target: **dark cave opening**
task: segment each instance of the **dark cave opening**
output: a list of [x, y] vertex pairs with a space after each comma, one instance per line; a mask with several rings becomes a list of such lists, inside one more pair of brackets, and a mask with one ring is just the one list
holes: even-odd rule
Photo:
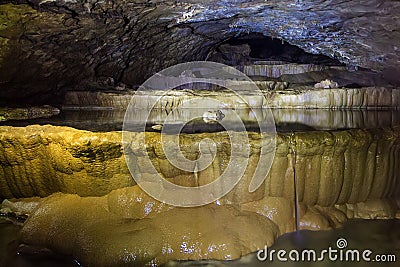
[[211, 59], [233, 65], [240, 65], [250, 63], [256, 61], [272, 61], [286, 63], [311, 64], [316, 64], [330, 66], [344, 66], [344, 64], [327, 56], [308, 53], [299, 47], [292, 45], [280, 39], [276, 39], [256, 33], [252, 33], [231, 38], [218, 46]]
[[[353, 69], [337, 60], [325, 55], [309, 53], [302, 49], [283, 40], [270, 37], [255, 33], [251, 33], [230, 38], [219, 44], [210, 55], [208, 60], [218, 62], [236, 67], [254, 80], [271, 80], [287, 82], [292, 86], [300, 85], [313, 86], [323, 80], [331, 80], [337, 82], [339, 87], [358, 88], [373, 86], [391, 86], [396, 84], [388, 78], [395, 77], [395, 71], [384, 73], [384, 74], [364, 68], [360, 67]], [[270, 73], [264, 73], [262, 69], [271, 69]], [[251, 69], [255, 71], [244, 71]]]

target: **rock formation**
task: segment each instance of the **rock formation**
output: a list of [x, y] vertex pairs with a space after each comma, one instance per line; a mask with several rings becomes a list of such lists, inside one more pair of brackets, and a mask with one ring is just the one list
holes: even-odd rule
[[33, 119], [38, 118], [49, 117], [60, 114], [60, 110], [57, 108], [49, 106], [43, 106], [41, 107], [17, 108], [4, 108], [0, 107], [0, 122], [11, 120], [22, 120]]
[[[172, 260], [235, 259], [271, 244], [280, 235], [300, 229], [325, 230], [339, 227], [350, 218], [379, 219], [400, 218], [400, 121], [399, 30], [400, 1], [389, 0], [353, 1], [202, 0], [198, 1], [140, 0], [5, 0], [0, 3], [0, 156], [0, 213], [27, 219], [21, 231], [19, 251], [49, 249], [59, 254], [69, 255], [85, 266], [156, 266]], [[241, 179], [232, 190], [204, 205], [190, 208], [172, 206], [149, 197], [143, 184], [159, 189], [160, 195], [181, 194], [182, 187], [171, 192], [172, 184], [194, 188], [210, 184], [227, 170], [233, 154], [240, 159], [234, 162], [234, 171], [239, 173], [240, 162], [246, 163]], [[175, 64], [196, 60], [215, 61], [230, 65], [250, 76], [237, 77], [235, 68], [219, 67], [236, 74], [232, 77], [221, 71], [185, 70], [176, 74], [157, 74], [154, 83], [138, 86], [158, 71]], [[214, 159], [210, 164], [187, 162], [187, 169], [177, 168], [166, 154], [179, 159], [179, 151], [189, 160], [199, 159], [203, 140], [213, 140], [204, 151]], [[162, 139], [172, 135], [167, 129], [182, 127], [177, 146], [167, 142], [164, 147]], [[257, 187], [251, 181], [260, 161], [266, 171]], [[274, 117], [277, 129], [259, 130], [258, 121], [271, 122]], [[240, 132], [250, 141], [233, 143], [228, 134]], [[46, 118], [59, 113], [58, 109], [42, 105], [53, 105], [62, 108], [60, 117]], [[265, 154], [274, 156], [269, 170]], [[165, 182], [151, 180], [157, 173]], [[187, 199], [197, 199], [193, 194], [186, 194]], [[231, 127], [227, 132], [220, 128], [226, 125]], [[129, 104], [135, 108], [125, 113]], [[200, 80], [204, 73], [208, 80]]]
[[[30, 215], [21, 232], [21, 242], [36, 249], [46, 247], [58, 253], [72, 256], [81, 264], [91, 266], [157, 266], [171, 260], [192, 260], [207, 259], [232, 260], [272, 244], [277, 236], [295, 230], [294, 207], [293, 201], [282, 197], [265, 197], [261, 200], [240, 205], [231, 205], [215, 203], [195, 208], [176, 208], [154, 200], [146, 194], [137, 186], [116, 190], [103, 197], [90, 197], [82, 198], [76, 195], [67, 195], [58, 193], [44, 199]], [[371, 201], [351, 206], [323, 207], [300, 204], [300, 229], [325, 230], [340, 226], [348, 218], [393, 218], [397, 208], [389, 202]]]
[[[260, 108], [267, 107], [272, 108], [313, 109], [317, 108], [328, 109], [369, 109], [396, 108], [400, 106], [400, 88], [394, 88], [376, 87], [362, 88], [345, 88], [323, 89], [315, 88], [311, 86], [299, 86], [293, 89], [279, 90], [263, 90], [264, 95], [260, 95], [256, 94], [250, 90], [245, 90], [245, 82], [235, 82], [230, 86], [238, 86], [247, 103], [252, 103], [251, 108]], [[226, 108], [237, 108], [250, 107], [241, 98], [235, 95], [232, 91], [214, 90], [171, 90], [167, 92], [163, 91], [150, 90], [140, 94], [136, 94], [133, 105], [138, 108], [171, 110], [179, 106], [181, 108], [193, 107], [193, 104], [187, 100], [203, 97], [211, 98], [224, 103]], [[65, 104], [68, 107], [103, 107], [123, 109], [127, 108], [134, 94], [132, 92], [122, 93], [92, 92], [84, 91], [67, 92]], [[150, 100], [160, 98], [154, 107], [149, 106]], [[192, 106], [184, 105], [190, 103]]]
[[68, 89], [107, 89], [122, 82], [130, 86], [139, 84], [157, 71], [180, 62], [205, 59], [226, 40], [248, 34], [260, 34], [281, 40], [297, 46], [308, 52], [330, 56], [348, 65], [351, 70], [361, 67], [382, 72], [383, 77], [395, 85], [398, 81], [397, 77], [399, 54], [396, 44], [400, 37], [396, 30], [399, 26], [396, 17], [400, 8], [398, 1], [308, 1], [239, 1], [229, 4], [224, 1], [125, 1], [121, 0], [101, 1], [73, 1], [7, 0], [0, 3], [0, 64], [0, 73], [2, 88], [0, 95], [2, 102], [10, 101], [15, 103], [30, 102], [40, 103], [61, 102], [64, 91]]
[[[293, 198], [294, 169], [296, 172], [299, 201], [312, 205], [331, 206], [335, 204], [357, 203], [372, 199], [380, 199], [394, 196], [398, 189], [400, 136], [399, 127], [390, 129], [346, 130], [329, 132], [277, 133], [275, 158], [264, 185], [256, 193], [250, 194], [247, 187], [252, 177], [254, 164], [249, 165], [240, 185], [227, 195], [226, 199], [234, 202], [241, 203], [258, 200], [265, 196]], [[32, 126], [20, 128], [4, 126], [0, 128], [0, 175], [0, 194], [1, 198], [45, 196], [55, 192], [74, 193], [84, 196], [94, 196], [105, 195], [111, 190], [135, 184], [126, 165], [122, 149], [120, 132], [95, 133], [66, 127]], [[188, 186], [196, 186], [194, 174], [179, 169], [171, 165], [164, 155], [161, 140], [161, 133], [149, 132], [145, 133], [132, 133], [132, 142], [126, 145], [139, 159], [139, 171], [146, 176], [149, 172], [147, 166], [140, 164], [141, 157], [148, 153], [153, 164], [165, 179]], [[204, 138], [211, 138], [217, 144], [217, 157], [210, 167], [198, 173], [198, 184], [207, 184], [222, 173], [230, 158], [229, 138], [225, 131], [215, 133], [181, 134], [182, 144], [180, 149], [190, 157], [196, 158], [198, 154], [197, 145]], [[257, 143], [260, 137], [260, 133], [249, 133], [251, 147], [250, 154], [250, 162], [257, 162], [259, 158]], [[136, 142], [144, 134], [146, 146]], [[296, 159], [291, 151], [296, 151]]]

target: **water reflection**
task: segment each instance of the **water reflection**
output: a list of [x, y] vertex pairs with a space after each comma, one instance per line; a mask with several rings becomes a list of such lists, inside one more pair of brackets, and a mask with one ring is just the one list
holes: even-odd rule
[[[273, 114], [278, 132], [324, 130], [351, 129], [358, 128], [367, 129], [371, 128], [392, 127], [400, 124], [400, 110], [335, 110], [313, 109], [271, 109]], [[48, 118], [20, 121], [9, 121], [1, 123], [1, 125], [25, 126], [32, 124], [48, 124], [73, 127], [79, 129], [94, 131], [114, 131], [121, 130], [126, 110], [88, 109], [81, 110], [63, 110], [59, 115]], [[146, 112], [141, 112], [139, 108], [135, 114], [131, 114], [129, 129], [140, 131], [140, 127], [134, 128], [147, 119], [147, 130], [152, 131], [156, 130], [152, 126], [162, 124], [169, 114], [167, 111], [158, 109], [151, 110], [150, 117], [146, 118]], [[235, 111], [240, 117], [249, 131], [258, 131], [258, 126], [255, 118], [268, 119], [266, 110], [260, 109], [240, 109]], [[189, 133], [222, 131], [223, 127], [217, 123], [208, 123], [200, 118], [189, 123], [184, 127], [183, 131]], [[191, 118], [194, 112], [198, 113], [198, 110], [188, 109], [180, 109], [175, 112], [177, 117], [174, 122], [179, 128], [186, 118]], [[232, 129], [236, 120], [228, 115], [223, 118], [225, 125], [232, 124]], [[221, 110], [224, 114], [229, 113]]]
[[76, 263], [72, 260], [62, 256], [48, 253], [46, 256], [42, 255], [38, 255], [22, 256], [21, 254], [17, 254], [18, 238], [19, 232], [22, 227], [18, 224], [14, 223], [8, 218], [0, 216], [0, 266], [9, 267], [73, 267], [77, 267]]
[[[400, 220], [350, 220], [345, 224], [343, 228], [330, 231], [308, 231], [304, 230], [297, 233], [290, 233], [279, 237], [270, 249], [287, 251], [294, 250], [300, 251], [306, 249], [315, 249], [317, 253], [329, 247], [336, 248], [336, 242], [338, 238], [344, 238], [347, 240], [349, 249], [356, 249], [362, 251], [366, 249], [373, 251], [371, 258], [375, 255], [380, 254], [394, 254], [398, 262], [380, 262], [379, 266], [392, 267], [399, 266], [400, 254]], [[169, 262], [164, 267], [208, 266], [207, 267], [244, 267], [279, 266], [286, 267], [290, 266], [303, 267], [331, 267], [343, 266], [356, 267], [377, 266], [377, 262], [339, 262], [341, 261], [331, 262], [326, 256], [324, 261], [316, 262], [279, 262], [275, 257], [273, 262], [268, 261], [260, 262], [256, 256], [256, 252], [246, 256], [238, 260], [232, 261], [205, 261]]]

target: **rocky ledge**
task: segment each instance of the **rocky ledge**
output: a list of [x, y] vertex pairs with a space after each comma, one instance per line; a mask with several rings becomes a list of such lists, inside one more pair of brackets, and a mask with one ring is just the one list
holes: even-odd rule
[[[297, 132], [276, 134], [276, 150], [271, 169], [262, 186], [254, 193], [248, 193], [248, 187], [260, 156], [260, 133], [249, 133], [250, 149], [249, 165], [239, 185], [224, 198], [228, 201], [243, 203], [260, 199], [264, 196], [293, 198], [294, 172], [296, 172], [298, 199], [307, 204], [329, 206], [336, 204], [356, 203], [372, 199], [389, 198], [399, 192], [399, 153], [400, 131], [399, 127], [383, 129]], [[47, 196], [55, 192], [74, 193], [83, 196], [103, 196], [112, 190], [135, 184], [126, 165], [123, 152], [121, 132], [96, 133], [65, 127], [31, 125], [27, 127], [0, 126], [0, 197], [5, 198], [41, 196]], [[208, 183], [220, 176], [230, 159], [229, 136], [224, 132], [193, 134], [181, 134], [182, 142], [180, 148], [184, 154], [190, 158], [198, 156], [198, 143], [205, 138], [211, 138], [216, 144], [218, 153], [212, 164], [204, 170], [188, 172], [174, 167], [164, 156], [160, 132], [147, 132], [145, 133], [132, 133], [127, 149], [137, 156], [139, 163], [144, 160], [146, 151], [155, 167], [164, 178], [174, 183], [189, 186], [194, 186]], [[147, 165], [139, 164], [139, 169], [143, 176], [152, 175]], [[140, 143], [141, 138], [145, 138], [146, 146]]]
[[[271, 245], [278, 236], [296, 230], [295, 209], [293, 199], [278, 197], [265, 197], [260, 200], [238, 205], [221, 204], [218, 202], [195, 208], [176, 208], [154, 200], [136, 186], [113, 191], [104, 197], [83, 197], [58, 193], [41, 200], [7, 201], [4, 206], [28, 212], [29, 217], [23, 226], [20, 239], [21, 245], [19, 251], [23, 253], [30, 252], [38, 253], [44, 249], [49, 249], [59, 254], [69, 255], [85, 266], [158, 266], [170, 260], [198, 260], [205, 259], [232, 260]], [[398, 208], [394, 201], [371, 200], [353, 205], [337, 205], [333, 207], [299, 204], [299, 223], [301, 229], [326, 230], [338, 227], [349, 218], [393, 218]]]
[[23, 120], [39, 118], [45, 118], [60, 114], [60, 110], [57, 108], [49, 106], [42, 106], [40, 107], [17, 108], [6, 108], [0, 107], [0, 122], [12, 120]]
[[[260, 140], [271, 138], [270, 134], [248, 133], [250, 153], [248, 165], [241, 180], [231, 192], [211, 204], [193, 208], [174, 207], [158, 201], [146, 194], [133, 180], [126, 165], [123, 150], [136, 158], [142, 178], [153, 175], [143, 156], [148, 153], [151, 163], [164, 179], [179, 185], [194, 187], [210, 183], [224, 171], [230, 158], [229, 137], [226, 132], [191, 134], [181, 134], [179, 148], [185, 156], [192, 159], [198, 157], [199, 141], [210, 138], [216, 143], [217, 155], [211, 164], [203, 170], [184, 171], [172, 166], [164, 154], [161, 140], [162, 134], [158, 132], [129, 132], [130, 138], [122, 147], [121, 132], [96, 133], [65, 127], [31, 125], [27, 127], [0, 126], [0, 196], [11, 200], [4, 200], [0, 212], [29, 217], [22, 227], [20, 252], [35, 251], [45, 248], [60, 254], [69, 255], [85, 266], [158, 266], [170, 260], [194, 260], [207, 259], [232, 260], [271, 245], [278, 236], [296, 230], [295, 203], [295, 191], [298, 199], [298, 222], [300, 229], [325, 230], [341, 226], [349, 218], [384, 219], [399, 217], [400, 169], [400, 127], [381, 129], [278, 133], [276, 137], [276, 150], [266, 152], [275, 154], [270, 171], [261, 186], [253, 193], [247, 191], [261, 154]], [[38, 196], [45, 197], [20, 200], [11, 198]], [[138, 142], [144, 137], [145, 143]]]
[[[113, 108], [126, 110], [130, 102], [133, 101], [131, 105], [138, 109], [160, 109], [168, 111], [177, 108], [194, 108], [193, 101], [188, 101], [198, 98], [210, 98], [221, 102], [221, 106], [216, 106], [213, 108], [232, 108], [236, 109], [251, 108], [322, 109], [371, 109], [400, 108], [400, 88], [394, 88], [375, 87], [361, 88], [333, 88], [331, 89], [317, 88], [310, 86], [299, 86], [293, 89], [279, 90], [268, 90], [262, 89], [262, 94], [249, 90], [245, 90], [246, 82], [231, 82], [231, 86], [235, 86], [241, 90], [236, 93], [231, 91], [218, 90], [195, 90], [191, 89], [181, 90], [171, 90], [167, 91], [159, 90], [149, 90], [136, 93], [133, 91], [115, 92], [70, 91], [66, 93], [64, 105], [68, 108], [94, 108], [98, 107], [107, 108]], [[154, 102], [154, 106], [149, 105]]]

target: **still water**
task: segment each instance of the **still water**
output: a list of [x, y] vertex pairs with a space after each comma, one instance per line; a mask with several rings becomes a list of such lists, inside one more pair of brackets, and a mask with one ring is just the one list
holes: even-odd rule
[[[271, 109], [272, 114], [275, 122], [277, 132], [302, 131], [329, 130], [361, 129], [365, 129], [389, 127], [400, 125], [400, 110], [393, 109], [379, 110], [339, 110], [317, 109]], [[59, 126], [67, 126], [79, 129], [93, 131], [118, 131], [122, 130], [123, 123], [125, 114], [125, 110], [112, 109], [65, 109], [58, 115], [47, 118], [34, 119], [28, 120], [0, 122], [0, 125], [19, 126], [26, 126], [34, 124], [38, 124], [42, 125], [49, 124]], [[211, 132], [223, 131], [222, 125], [217, 124], [207, 123], [200, 118], [196, 120], [189, 120], [193, 117], [193, 113], [199, 111], [192, 109], [181, 109], [176, 112], [176, 118], [171, 118], [177, 125], [181, 122], [186, 124], [182, 131], [188, 133]], [[134, 131], [136, 126], [146, 121], [146, 131], [155, 131], [151, 126], [162, 124], [165, 122], [169, 112], [159, 109], [153, 109], [147, 118], [147, 111], [138, 109], [136, 113], [131, 116], [129, 128]], [[258, 131], [258, 126], [256, 118], [267, 119], [270, 113], [262, 109], [256, 109], [250, 110], [244, 109], [235, 111], [239, 116], [244, 125], [248, 131]], [[226, 125], [234, 125], [238, 120], [227, 115], [221, 120]], [[137, 127], [136, 131], [142, 131], [141, 127]], [[228, 112], [222, 110], [223, 113], [228, 114]]]

